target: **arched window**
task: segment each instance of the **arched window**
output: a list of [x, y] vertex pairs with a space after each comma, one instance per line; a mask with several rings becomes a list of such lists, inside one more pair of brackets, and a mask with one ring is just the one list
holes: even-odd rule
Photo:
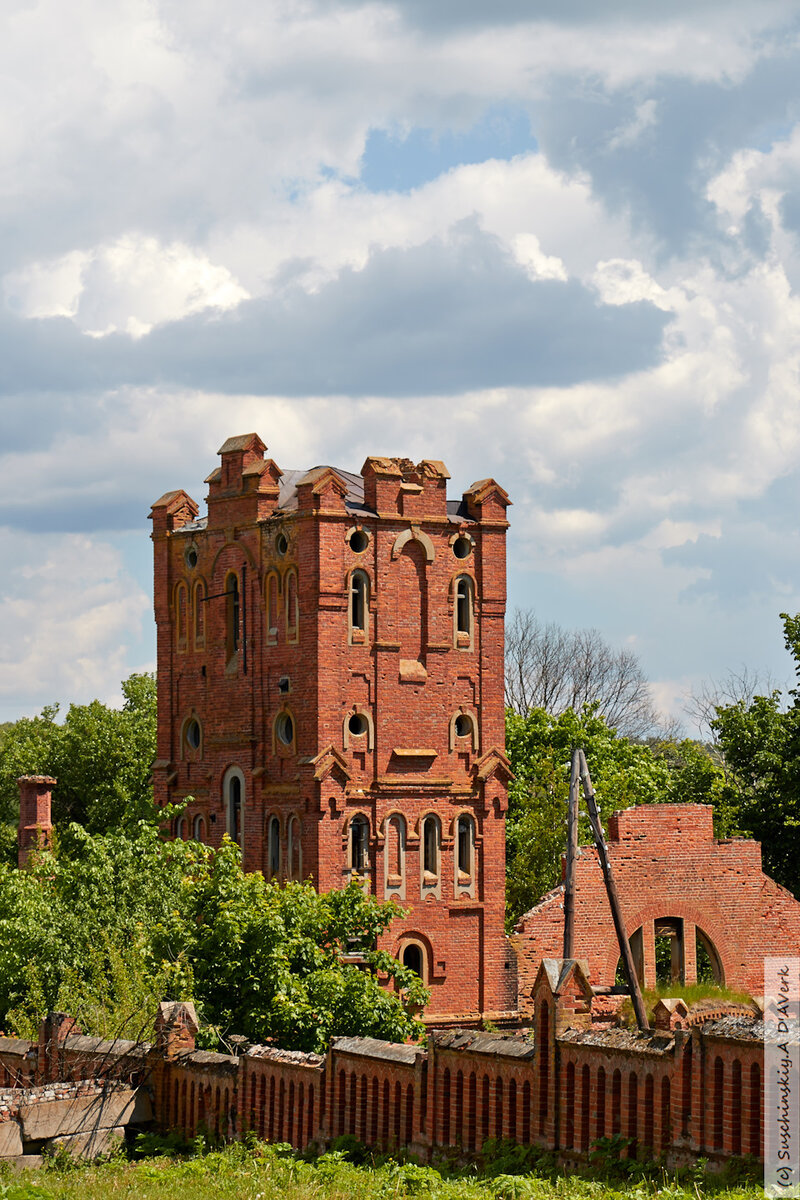
[[451, 717], [449, 727], [449, 747], [451, 751], [455, 750], [461, 753], [470, 751], [479, 752], [478, 728], [475, 714], [466, 711], [461, 706]]
[[474, 584], [471, 576], [464, 575], [457, 577], [455, 582], [454, 605], [454, 629], [456, 646], [462, 648], [470, 648], [472, 643], [473, 629], [474, 597]]
[[279, 609], [279, 578], [277, 572], [271, 571], [267, 576], [265, 587], [266, 635], [268, 644], [277, 644], [278, 639]]
[[354, 570], [350, 578], [349, 613], [350, 635], [351, 641], [366, 641], [368, 626], [369, 582], [367, 574], [362, 570]]
[[429, 885], [438, 882], [440, 870], [440, 828], [438, 819], [434, 815], [429, 815], [424, 819], [422, 827], [422, 835], [423, 879], [424, 883]]
[[193, 595], [194, 643], [195, 649], [203, 648], [205, 644], [205, 607], [206, 587], [204, 581], [199, 580], [194, 584]]
[[269, 821], [268, 826], [268, 872], [270, 877], [276, 878], [280, 875], [281, 859], [280, 830], [280, 819], [276, 816], [272, 816]]
[[186, 585], [182, 582], [177, 585], [175, 596], [175, 615], [176, 643], [179, 650], [186, 650], [188, 635], [188, 595]]
[[467, 815], [463, 815], [458, 818], [456, 834], [456, 852], [457, 880], [459, 884], [468, 883], [472, 879], [474, 872], [474, 823], [471, 817]]
[[225, 588], [226, 598], [226, 656], [229, 661], [238, 652], [240, 641], [240, 596], [238, 576], [232, 572], [227, 575]]
[[205, 822], [204, 817], [200, 814], [196, 814], [193, 820], [193, 839], [198, 842], [205, 842]]
[[244, 778], [241, 771], [238, 767], [231, 767], [226, 774], [224, 781], [224, 794], [227, 832], [231, 839], [239, 845], [243, 845], [244, 801]]
[[292, 567], [287, 573], [285, 580], [286, 624], [286, 641], [295, 644], [299, 638], [299, 604], [297, 571]]
[[298, 816], [292, 816], [289, 821], [288, 832], [288, 870], [289, 878], [298, 881], [302, 879], [302, 856], [301, 833], [301, 824]]
[[366, 818], [362, 815], [356, 815], [351, 819], [349, 834], [349, 847], [350, 869], [360, 874], [366, 874], [369, 870], [369, 826]]
[[408, 943], [402, 951], [402, 959], [403, 965], [413, 971], [422, 979], [424, 976], [424, 957], [422, 947], [417, 943]]
[[177, 818], [175, 825], [175, 838], [178, 840], [187, 840], [188, 836], [188, 820], [185, 815]]

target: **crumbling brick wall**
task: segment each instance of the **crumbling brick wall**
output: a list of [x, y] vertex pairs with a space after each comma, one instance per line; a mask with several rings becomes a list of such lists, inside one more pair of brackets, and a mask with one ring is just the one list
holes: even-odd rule
[[[608, 849], [628, 936], [642, 930], [641, 949], [643, 982], [646, 987], [655, 984], [654, 922], [669, 917], [680, 923], [684, 950], [683, 977], [688, 984], [696, 979], [695, 934], [699, 929], [716, 951], [724, 985], [756, 996], [762, 993], [764, 955], [800, 952], [800, 905], [793, 896], [763, 873], [760, 846], [750, 839], [714, 839], [711, 806], [652, 804], [616, 812], [609, 821]], [[619, 951], [599, 861], [595, 847], [582, 847], [576, 867], [575, 956], [588, 962], [593, 984], [613, 986]], [[519, 958], [519, 1002], [521, 1012], [530, 1011], [533, 982], [542, 959], [560, 957], [563, 941], [563, 886], [546, 895], [519, 921], [512, 939]]]

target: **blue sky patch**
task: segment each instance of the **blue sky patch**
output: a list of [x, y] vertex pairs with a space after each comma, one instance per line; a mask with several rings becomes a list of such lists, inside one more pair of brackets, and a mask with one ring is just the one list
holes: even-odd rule
[[528, 114], [521, 109], [508, 106], [494, 106], [488, 110], [476, 124], [462, 132], [451, 130], [439, 132], [432, 129], [415, 127], [409, 131], [374, 129], [369, 134], [364, 152], [360, 178], [363, 185], [371, 192], [408, 192], [423, 185], [455, 167], [482, 162], [492, 158], [509, 160], [519, 154], [536, 152], [538, 144], [532, 134]]

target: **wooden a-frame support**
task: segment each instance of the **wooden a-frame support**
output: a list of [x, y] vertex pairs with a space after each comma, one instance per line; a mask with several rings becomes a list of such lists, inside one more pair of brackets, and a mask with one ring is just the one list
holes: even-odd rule
[[564, 925], [563, 958], [574, 958], [575, 923], [576, 863], [578, 855], [578, 824], [581, 786], [583, 791], [589, 820], [603, 875], [621, 955], [623, 968], [632, 1001], [638, 1028], [645, 1031], [650, 1028], [628, 938], [625, 927], [594, 791], [585, 755], [583, 749], [574, 749], [572, 755], [568, 810], [568, 825], [564, 901]]

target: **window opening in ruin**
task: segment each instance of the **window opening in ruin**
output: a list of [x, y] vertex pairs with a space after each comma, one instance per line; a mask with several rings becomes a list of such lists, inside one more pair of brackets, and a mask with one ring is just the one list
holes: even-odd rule
[[228, 834], [235, 843], [241, 843], [241, 819], [242, 797], [242, 786], [240, 777], [234, 774], [230, 778], [228, 784], [229, 801], [228, 806]]
[[187, 643], [187, 615], [188, 599], [186, 585], [181, 582], [176, 589], [176, 638], [178, 648], [185, 648]]
[[386, 851], [387, 861], [387, 884], [394, 887], [398, 887], [402, 885], [404, 869], [405, 823], [402, 817], [396, 815], [389, 819], [387, 825]]
[[285, 556], [288, 550], [288, 540], [285, 534], [280, 533], [276, 539], [275, 545], [277, 554], [281, 557]]
[[177, 819], [175, 829], [175, 837], [180, 840], [186, 840], [188, 835], [188, 823], [186, 817], [182, 816]]
[[286, 638], [288, 642], [297, 642], [299, 633], [299, 602], [297, 572], [293, 569], [289, 569], [285, 583], [286, 603]]
[[203, 842], [205, 839], [205, 822], [203, 816], [198, 814], [194, 817], [193, 824], [193, 839], [198, 842]]
[[367, 548], [369, 544], [369, 538], [366, 532], [361, 530], [354, 531], [349, 540], [349, 544], [352, 551], [359, 554], [364, 552]]
[[276, 723], [276, 734], [281, 743], [287, 746], [291, 746], [294, 739], [294, 723], [290, 714], [286, 712], [279, 713]]
[[463, 575], [456, 578], [454, 594], [454, 633], [455, 645], [462, 649], [470, 649], [472, 644], [473, 628], [474, 584], [471, 576]]
[[280, 823], [278, 818], [274, 816], [269, 820], [268, 833], [268, 863], [270, 876], [277, 877], [280, 870]]
[[461, 535], [454, 542], [452, 548], [455, 557], [461, 560], [468, 558], [472, 550], [472, 543], [468, 537]]
[[470, 736], [473, 730], [473, 725], [472, 718], [468, 715], [464, 714], [460, 714], [456, 717], [455, 724], [455, 733], [458, 738]]
[[185, 561], [188, 567], [192, 569], [196, 567], [198, 560], [198, 552], [195, 546], [190, 546], [187, 550], [185, 556]]
[[439, 876], [439, 827], [437, 818], [430, 816], [425, 819], [423, 827], [423, 870], [426, 876]]
[[266, 629], [268, 643], [276, 644], [278, 636], [279, 604], [278, 598], [279, 586], [278, 576], [273, 570], [267, 577], [265, 590], [266, 606]]
[[200, 748], [201, 740], [201, 729], [198, 721], [193, 718], [188, 723], [186, 727], [186, 742], [189, 748], [196, 750]]
[[719, 955], [713, 943], [706, 933], [697, 926], [696, 933], [696, 951], [697, 979], [698, 983], [708, 983], [720, 985], [724, 985], [724, 973]]
[[368, 841], [369, 831], [367, 821], [365, 817], [358, 815], [353, 817], [350, 826], [350, 870], [363, 874], [368, 871]]
[[351, 578], [350, 610], [351, 626], [353, 630], [366, 631], [366, 618], [368, 598], [368, 579], [365, 573], [361, 571], [354, 571]]
[[196, 583], [194, 589], [194, 638], [195, 648], [199, 648], [205, 646], [205, 608], [206, 590], [205, 583], [201, 580]]
[[234, 573], [227, 576], [225, 591], [227, 595], [226, 602], [226, 645], [227, 657], [229, 661], [238, 651], [240, 638], [240, 597], [238, 576]]
[[684, 934], [683, 921], [679, 918], [659, 918], [654, 923], [656, 978], [657, 985], [664, 986], [684, 981]]
[[421, 978], [423, 977], [423, 958], [421, 946], [411, 943], [404, 948], [402, 957], [403, 965], [411, 970]]
[[288, 855], [289, 877], [293, 880], [299, 881], [302, 877], [302, 860], [301, 827], [298, 816], [294, 816], [290, 819], [288, 833]]
[[457, 867], [460, 880], [468, 879], [472, 876], [473, 832], [473, 822], [469, 816], [460, 816], [457, 823]]
[[290, 691], [290, 680], [288, 676], [283, 676], [279, 678], [278, 687], [279, 694], [288, 694]]
[[368, 731], [368, 722], [366, 717], [360, 713], [356, 713], [351, 715], [348, 721], [348, 729], [350, 734], [354, 736], [362, 736]]

